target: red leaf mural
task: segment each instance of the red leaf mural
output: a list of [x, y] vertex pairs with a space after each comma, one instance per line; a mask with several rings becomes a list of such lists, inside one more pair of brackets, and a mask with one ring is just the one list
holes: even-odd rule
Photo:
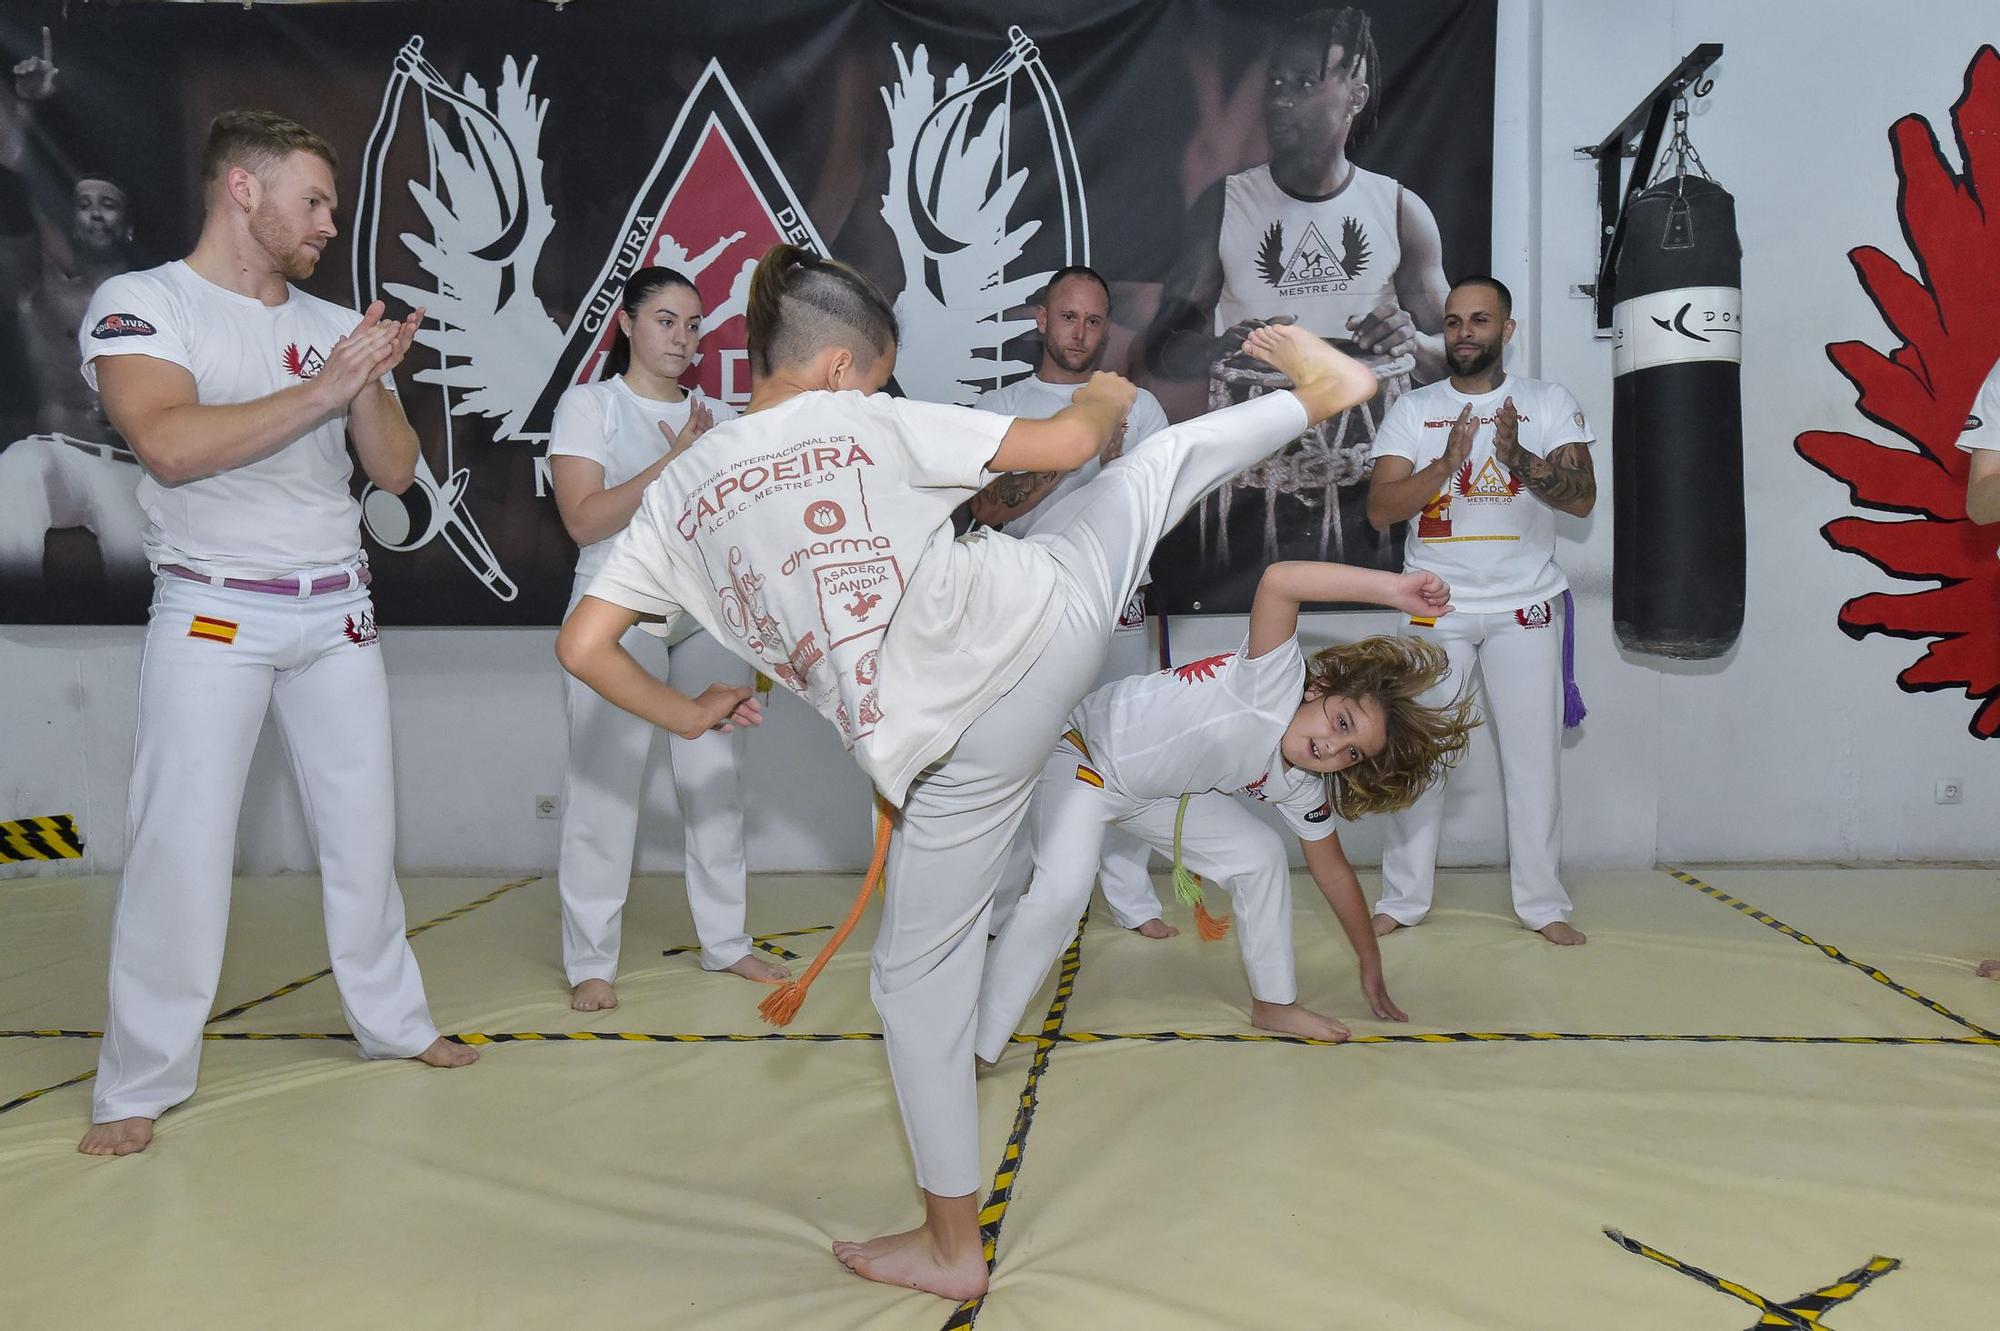
[[1969, 523], [1964, 513], [1968, 457], [1955, 446], [1975, 394], [2000, 353], [2000, 327], [1991, 314], [2000, 307], [2000, 52], [1987, 45], [1973, 58], [1951, 117], [1964, 174], [1945, 161], [1929, 123], [1916, 114], [1901, 118], [1890, 129], [1903, 233], [1918, 266], [1914, 277], [1874, 246], [1859, 246], [1848, 254], [1864, 289], [1901, 343], [1886, 355], [1859, 341], [1829, 344], [1827, 356], [1856, 389], [1860, 414], [1915, 445], [1906, 449], [1835, 431], [1807, 431], [1794, 442], [1801, 457], [1845, 484], [1855, 507], [1899, 516], [1890, 520], [1848, 515], [1825, 524], [1821, 533], [1836, 550], [1860, 555], [1894, 578], [1938, 584], [1912, 593], [1870, 593], [1845, 602], [1836, 622], [1856, 640], [1870, 634], [1930, 640], [1922, 655], [1896, 677], [1907, 692], [1959, 690], [1978, 702], [1968, 728], [1980, 739], [2000, 735], [2000, 532]]

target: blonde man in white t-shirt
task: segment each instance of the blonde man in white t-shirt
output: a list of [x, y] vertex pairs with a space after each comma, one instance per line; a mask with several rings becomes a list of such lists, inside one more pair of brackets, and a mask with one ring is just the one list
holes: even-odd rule
[[[674, 269], [645, 266], [627, 278], [616, 317], [620, 336], [601, 380], [567, 389], [555, 407], [549, 450], [555, 497], [567, 531], [580, 547], [570, 604], [573, 608], [609, 556], [612, 540], [630, 520], [644, 491], [674, 457], [715, 422], [735, 417], [735, 409], [680, 386], [701, 338], [702, 302], [695, 284]], [[575, 1010], [615, 1009], [622, 913], [629, 891], [645, 774], [656, 727], [605, 700], [566, 672], [563, 677], [570, 740], [560, 828], [559, 875], [564, 966]], [[747, 881], [740, 774], [742, 735], [707, 734], [697, 738], [668, 737], [672, 774], [685, 834], [685, 881], [703, 968], [772, 984], [790, 976], [786, 968], [753, 953], [745, 925]], [[666, 647], [635, 627], [623, 640], [628, 652], [652, 654], [684, 691], [716, 680], [747, 686], [753, 672], [701, 632]]]
[[[974, 406], [1003, 415], [1043, 419], [1068, 406], [1103, 361], [1110, 325], [1109, 287], [1094, 269], [1079, 265], [1055, 271], [1035, 308], [1035, 320], [1043, 345], [1036, 373], [982, 394]], [[1151, 393], [1140, 387], [1121, 430], [1100, 455], [1071, 472], [1011, 473], [1001, 476], [974, 497], [968, 506], [973, 519], [1017, 537], [1030, 536], [1040, 521], [1124, 450], [1169, 425], [1163, 409]], [[1116, 924], [1153, 940], [1174, 937], [1179, 931], [1166, 923], [1148, 869], [1150, 852], [1145, 844], [1117, 827], [1106, 833], [1098, 878]], [[1121, 614], [1098, 681], [1099, 686], [1148, 671], [1150, 646], [1143, 591], [1138, 591]], [[1003, 930], [1033, 868], [1030, 837], [1020, 837], [995, 897], [992, 929]]]
[[[1969, 521], [1982, 524], [2000, 523], [2000, 364], [1996, 364], [1982, 384], [1958, 440], [1958, 446], [1969, 454], [1966, 511]], [[1977, 972], [1983, 977], [2000, 979], [2000, 959], [1983, 961]]]
[[754, 391], [744, 416], [711, 430], [661, 474], [556, 642], [564, 666], [617, 704], [684, 736], [761, 719], [750, 690], [717, 684], [692, 699], [649, 673], [617, 644], [634, 623], [652, 617], [667, 634], [689, 616], [807, 701], [836, 728], [885, 801], [900, 806], [870, 981], [925, 1203], [922, 1227], [833, 1249], [841, 1262], [865, 1278], [963, 1300], [986, 1290], [977, 1193], [983, 1181], [971, 1039], [992, 895], [1036, 779], [1071, 710], [1096, 680], [1106, 644], [1159, 536], [1224, 479], [1375, 390], [1372, 373], [1296, 328], [1258, 329], [1248, 346], [1297, 386], [1162, 431], [1107, 467], [1025, 541], [986, 531], [955, 540], [949, 515], [1002, 471], [1070, 470], [1098, 454], [1132, 406], [1131, 385], [1102, 373], [1050, 420], [1029, 420], [881, 395], [895, 365], [896, 320], [890, 304], [864, 275], [795, 246], [769, 250], [752, 279], [747, 316]]
[[[1495, 735], [1502, 766], [1513, 904], [1521, 923], [1559, 945], [1582, 944], [1586, 937], [1569, 923], [1573, 908], [1560, 880], [1559, 772], [1563, 671], [1558, 603], [1568, 586], [1554, 559], [1554, 514], [1587, 515], [1595, 504], [1596, 488], [1589, 447], [1593, 437], [1575, 398], [1558, 384], [1506, 375], [1501, 355], [1515, 328], [1509, 292], [1498, 280], [1482, 276], [1459, 281], [1447, 299], [1444, 324], [1452, 376], [1408, 393], [1390, 407], [1375, 443], [1368, 517], [1378, 529], [1409, 521], [1405, 567], [1435, 571], [1452, 584], [1456, 609], [1446, 616], [1413, 618], [1402, 632], [1437, 642], [1452, 661], [1447, 690], [1467, 691], [1477, 664], [1485, 711]], [[1421, 922], [1431, 906], [1446, 787], [1442, 783], [1394, 818], [1374, 924], [1379, 935]]]
[[149, 1145], [155, 1118], [194, 1092], [201, 1036], [220, 976], [239, 809], [256, 740], [267, 712], [275, 712], [319, 850], [329, 951], [344, 1012], [367, 1058], [411, 1057], [439, 1067], [472, 1063], [477, 1051], [443, 1040], [430, 1018], [393, 869], [394, 819], [388, 698], [350, 478], [349, 440], [371, 482], [395, 494], [412, 484], [419, 448], [389, 378], [408, 350], [423, 313], [385, 322], [379, 301], [360, 315], [297, 290], [335, 234], [334, 152], [314, 133], [269, 112], [229, 111], [215, 119], [202, 157], [206, 220], [188, 259], [106, 281], [78, 332], [85, 373], [145, 470], [138, 487], [156, 588], [143, 660], [125, 864], [114, 914], [106, 1026], [84, 1154], [128, 1155]]

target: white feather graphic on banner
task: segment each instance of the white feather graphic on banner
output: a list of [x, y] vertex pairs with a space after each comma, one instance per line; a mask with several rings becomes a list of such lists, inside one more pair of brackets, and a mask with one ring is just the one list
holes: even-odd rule
[[[391, 282], [384, 289], [413, 306], [422, 305], [437, 326], [420, 329], [416, 340], [440, 354], [440, 366], [417, 373], [416, 380], [462, 391], [451, 412], [502, 418], [496, 435], [510, 437], [520, 429], [563, 348], [563, 330], [546, 314], [531, 285], [538, 259], [555, 222], [543, 192], [539, 143], [548, 101], [529, 94], [535, 59], [520, 67], [508, 56], [491, 101], [470, 74], [462, 85], [465, 102], [490, 110], [491, 117], [459, 116], [467, 147], [462, 152], [435, 118], [426, 125], [437, 184], [411, 181], [410, 190], [432, 228], [430, 239], [405, 232], [400, 239], [434, 281], [434, 291]], [[519, 239], [503, 257], [491, 254], [493, 238], [505, 234], [511, 225], [519, 228]], [[492, 169], [494, 163], [511, 159], [522, 166], [518, 173]]]

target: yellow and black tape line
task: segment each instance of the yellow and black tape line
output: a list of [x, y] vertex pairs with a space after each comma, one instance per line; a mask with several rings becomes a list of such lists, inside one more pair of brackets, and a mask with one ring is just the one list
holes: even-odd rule
[[1661, 866], [1664, 873], [1767, 926], [1841, 963], [1859, 970], [1878, 983], [1952, 1021], [1983, 1036], [1996, 1036], [1995, 1032], [1981, 1026], [1919, 992], [1894, 980], [1876, 967], [1852, 958], [1833, 945], [1821, 942], [1770, 915], [1684, 871], [1668, 866]]
[[[460, 917], [499, 898], [507, 892], [540, 880], [540, 875], [531, 875], [505, 884], [463, 905], [407, 930], [406, 937], [414, 937], [432, 928]], [[282, 986], [264, 995], [211, 1016], [206, 1024], [210, 1025], [236, 1017], [263, 1004], [284, 996], [332, 973], [329, 966]], [[26, 1093], [0, 1105], [0, 1115], [51, 1092], [90, 1080], [95, 1076], [95, 1069], [67, 1080]], [[350, 1038], [318, 1035], [277, 1036], [261, 1034], [253, 1038]]]
[[1828, 1310], [1847, 1302], [1879, 1278], [1901, 1267], [1900, 1259], [1874, 1255], [1863, 1265], [1825, 1286], [1783, 1303], [1772, 1301], [1745, 1286], [1713, 1274], [1628, 1237], [1616, 1229], [1606, 1228], [1604, 1234], [1627, 1251], [1639, 1255], [1687, 1276], [1712, 1289], [1731, 1296], [1759, 1310], [1761, 1317], [1755, 1328], [1792, 1328], [1796, 1331], [1816, 1331], [1824, 1326], [1822, 1319]]
[[0, 821], [0, 862], [44, 861], [81, 858], [84, 844], [72, 815], [63, 814]]
[[[773, 940], [807, 936], [831, 931], [835, 926], [829, 924], [752, 936], [752, 946], [784, 961], [796, 961], [800, 959], [798, 955], [776, 944]], [[700, 951], [700, 944], [670, 947], [661, 952], [662, 957], [672, 957]]]
[[[1087, 912], [1062, 958], [1055, 995], [1042, 1024], [1036, 1048], [998, 1168], [985, 1204], [979, 1215], [983, 1257], [990, 1273], [996, 1261], [998, 1239], [1024, 1160], [1025, 1146], [1038, 1103], [1039, 1080], [1047, 1068], [1052, 1050], [1060, 1040], [1062, 1025], [1081, 965], [1081, 943], [1088, 920]], [[986, 1298], [982, 1295], [956, 1306], [942, 1331], [962, 1331], [973, 1326]]]
[[881, 1032], [810, 1033], [771, 1032], [703, 1034], [575, 1031], [561, 1032], [465, 1033], [449, 1036], [454, 1042], [471, 1045], [523, 1042], [692, 1043], [813, 1042], [879, 1042], [884, 1038]]

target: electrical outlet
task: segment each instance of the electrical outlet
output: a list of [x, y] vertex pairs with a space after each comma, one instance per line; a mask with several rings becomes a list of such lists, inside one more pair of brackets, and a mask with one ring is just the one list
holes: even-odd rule
[[1940, 805], [1956, 805], [1962, 803], [1963, 791], [1961, 780], [1955, 778], [1939, 779], [1935, 785], [1935, 802]]
[[544, 794], [535, 797], [535, 816], [539, 819], [553, 819], [558, 817], [560, 812], [560, 800], [558, 796]]

